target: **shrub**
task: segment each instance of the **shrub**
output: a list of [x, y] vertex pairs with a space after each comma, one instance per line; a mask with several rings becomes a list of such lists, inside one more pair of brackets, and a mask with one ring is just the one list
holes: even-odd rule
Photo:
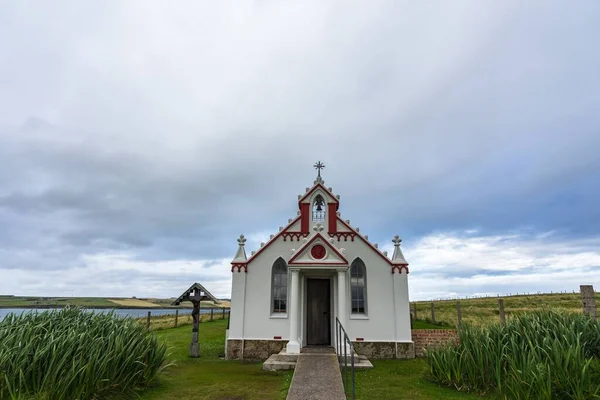
[[587, 399], [600, 397], [600, 323], [583, 315], [542, 311], [511, 317], [506, 324], [495, 324], [486, 328], [465, 326], [459, 332], [459, 344], [450, 344], [442, 348], [427, 350], [428, 376], [436, 382], [453, 387], [461, 391], [472, 391], [483, 393], [496, 392], [499, 397], [514, 399]]
[[86, 399], [102, 397], [115, 394], [129, 397], [138, 390], [149, 385], [165, 366], [166, 345], [159, 343], [156, 337], [147, 332], [136, 320], [119, 317], [112, 313], [93, 313], [71, 308], [67, 309], [7, 316], [0, 323], [0, 398], [21, 399], [31, 398], [42, 399]]

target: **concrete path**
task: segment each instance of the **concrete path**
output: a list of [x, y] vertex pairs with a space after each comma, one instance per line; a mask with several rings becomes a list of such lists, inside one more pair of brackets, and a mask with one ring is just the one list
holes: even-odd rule
[[342, 400], [346, 399], [344, 392], [342, 380], [337, 358], [335, 354], [323, 354], [323, 352], [304, 352], [299, 355], [288, 395], [286, 400]]

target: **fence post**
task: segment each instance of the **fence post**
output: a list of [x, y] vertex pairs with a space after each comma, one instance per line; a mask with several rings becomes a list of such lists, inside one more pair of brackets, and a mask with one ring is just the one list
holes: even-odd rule
[[417, 302], [413, 303], [414, 315], [414, 319], [416, 320], [418, 319], [417, 312], [417, 303], [415, 303]]
[[213, 321], [214, 319], [214, 308], [211, 308], [210, 319], [210, 321]]
[[223, 308], [222, 311], [222, 319], [225, 319], [225, 308]]
[[150, 327], [151, 315], [151, 311], [148, 311], [147, 314], [147, 328], [149, 331]]
[[456, 306], [457, 310], [458, 328], [460, 329], [462, 326], [462, 315], [461, 310], [460, 301], [457, 301]]
[[499, 311], [499, 316], [502, 323], [506, 322], [505, 321], [504, 303], [503, 299], [498, 299]]
[[435, 320], [435, 315], [434, 304], [432, 301], [431, 306], [431, 320], [433, 323], [437, 322]]
[[589, 316], [593, 319], [597, 319], [597, 311], [596, 304], [594, 296], [594, 289], [592, 285], [580, 285], [580, 289], [583, 306], [583, 313], [588, 316]]
[[177, 328], [178, 324], [178, 309], [177, 309], [175, 314], [175, 318], [174, 327]]

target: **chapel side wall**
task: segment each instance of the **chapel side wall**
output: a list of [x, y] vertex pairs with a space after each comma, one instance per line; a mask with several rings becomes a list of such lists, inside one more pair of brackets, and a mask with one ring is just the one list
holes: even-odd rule
[[[271, 316], [271, 275], [273, 263], [281, 256], [287, 262], [286, 258], [290, 253], [291, 248], [297, 249], [301, 246], [302, 242], [288, 240], [284, 242], [282, 237], [280, 236], [249, 263], [246, 279], [246, 314], [244, 320], [244, 339], [252, 339], [273, 340], [275, 336], [279, 336], [284, 340], [289, 340], [289, 332], [290, 326], [288, 317]], [[290, 283], [291, 275], [288, 273], [288, 312], [289, 314]]]
[[410, 322], [410, 311], [408, 285], [408, 273], [404, 270], [401, 272], [396, 271], [393, 275], [392, 273], [393, 278], [395, 303], [396, 336], [398, 342], [407, 342], [412, 341], [412, 334]]
[[[390, 265], [369, 246], [359, 238], [355, 238], [354, 242], [348, 241], [337, 242], [339, 246], [346, 249], [346, 258], [350, 264], [359, 256], [365, 264], [367, 273], [367, 319], [361, 316], [352, 316], [351, 311], [350, 280], [350, 271], [347, 272], [346, 286], [347, 322], [347, 331], [352, 341], [362, 337], [365, 341], [381, 341], [392, 342], [396, 341], [393, 282]], [[407, 322], [410, 330], [410, 319]]]
[[242, 271], [238, 273], [236, 268], [232, 274], [232, 289], [231, 302], [230, 317], [228, 335], [228, 339], [239, 339], [243, 338], [244, 303], [246, 284], [246, 273]]

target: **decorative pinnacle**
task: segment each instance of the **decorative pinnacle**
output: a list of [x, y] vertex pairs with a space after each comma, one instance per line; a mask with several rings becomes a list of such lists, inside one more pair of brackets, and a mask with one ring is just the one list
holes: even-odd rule
[[235, 255], [233, 262], [243, 262], [247, 260], [247, 257], [245, 251], [244, 245], [247, 239], [245, 238], [243, 234], [237, 239], [238, 243], [238, 249]]
[[325, 168], [325, 165], [320, 161], [318, 161], [318, 162], [314, 164], [314, 168], [318, 170], [318, 176], [317, 178], [319, 181], [321, 177], [320, 172], [322, 171], [320, 170]]
[[394, 251], [392, 257], [392, 263], [397, 264], [404, 265], [408, 265], [408, 264], [405, 259], [400, 248], [400, 244], [402, 241], [399, 237], [398, 235], [395, 235], [392, 241], [393, 241], [394, 245]]

